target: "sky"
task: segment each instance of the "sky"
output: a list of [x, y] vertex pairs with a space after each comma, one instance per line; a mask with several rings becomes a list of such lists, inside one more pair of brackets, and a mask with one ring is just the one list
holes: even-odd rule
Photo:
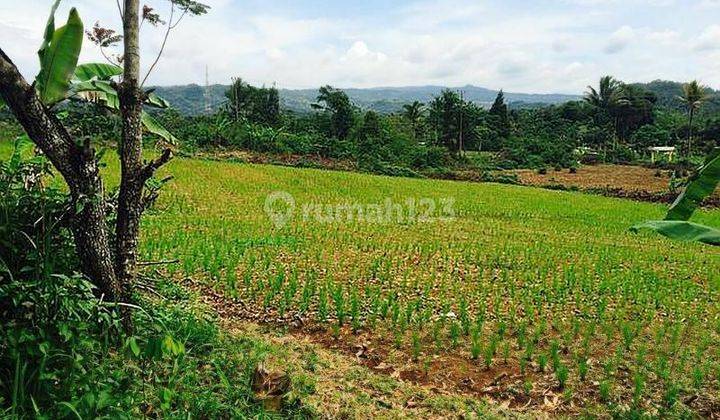
[[[204, 84], [207, 65], [210, 83], [228, 84], [234, 76], [256, 85], [276, 85], [282, 88], [313, 88], [327, 84], [339, 87], [363, 87], [432, 85], [461, 86], [468, 84], [513, 92], [579, 94], [606, 73], [628, 82], [645, 82], [657, 79], [684, 81], [696, 79], [718, 90], [720, 83], [720, 0], [416, 0], [333, 0], [203, 0], [212, 8], [206, 16], [187, 17], [172, 31], [164, 55], [148, 80], [150, 85]], [[0, 46], [15, 62], [25, 76], [32, 79], [39, 68], [36, 54], [52, 0], [0, 0]], [[112, 29], [122, 28], [114, 0], [63, 0], [55, 21], [65, 22], [70, 7], [77, 7], [87, 29], [97, 22]], [[142, 61], [147, 69], [162, 44], [163, 30], [144, 24], [141, 35]], [[85, 41], [80, 61], [103, 61], [96, 46]], [[147, 4], [168, 18], [169, 0], [146, 0]]]

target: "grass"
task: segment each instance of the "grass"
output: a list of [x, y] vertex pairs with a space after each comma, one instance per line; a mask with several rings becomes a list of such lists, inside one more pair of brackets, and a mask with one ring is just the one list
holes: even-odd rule
[[[167, 274], [178, 279], [193, 277], [233, 300], [241, 300], [258, 320], [303, 320], [303, 325], [317, 327], [343, 342], [360, 336], [374, 344], [388, 359], [410, 371], [423, 371], [414, 381], [436, 385], [444, 380], [451, 389], [468, 377], [477, 385], [464, 391], [500, 399], [515, 407], [528, 403], [546, 410], [581, 410], [591, 414], [684, 414], [707, 415], [720, 407], [720, 250], [694, 244], [673, 242], [652, 234], [631, 235], [627, 228], [636, 222], [663, 217], [664, 206], [595, 196], [515, 186], [382, 177], [350, 173], [185, 159], [176, 159], [163, 172], [176, 177], [165, 189], [155, 210], [144, 218], [141, 249], [143, 260], [179, 259], [181, 264], [169, 266]], [[454, 200], [455, 219], [382, 224], [347, 221], [328, 223], [302, 217], [302, 204], [382, 203], [388, 198], [399, 204], [408, 199]], [[299, 207], [293, 219], [283, 227], [275, 227], [264, 211], [266, 197], [275, 190], [290, 193]], [[696, 214], [696, 221], [720, 226], [719, 210]], [[111, 184], [118, 182], [115, 163], [106, 168]], [[492, 391], [484, 390], [496, 378], [501, 378]], [[547, 403], [548, 389], [557, 397]]]
[[[720, 251], [695, 244], [672, 242], [651, 234], [635, 235], [627, 231], [634, 222], [662, 217], [665, 207], [587, 195], [514, 186], [391, 178], [357, 174], [177, 159], [166, 170], [176, 177], [160, 201], [161, 210], [145, 219], [142, 248], [145, 259], [178, 258], [183, 262], [172, 274], [206, 279], [215, 288], [250, 305], [255, 312], [291, 320], [295, 315], [324, 327], [337, 337], [343, 328], [369, 332], [381, 341], [385, 337], [419, 363], [436, 355], [482, 360], [471, 363], [512, 372], [524, 357], [529, 359], [528, 380], [576, 390], [577, 404], [590, 406], [600, 399], [599, 380], [612, 384], [604, 407], [633, 410], [656, 412], [664, 410], [704, 410], [709, 406], [670, 406], [661, 400], [666, 390], [679, 385], [685, 401], [699, 401], [717, 408], [720, 368], [717, 343], [719, 332]], [[275, 228], [263, 210], [265, 199], [273, 190], [291, 193], [299, 207], [305, 203], [382, 203], [387, 197], [400, 204], [407, 198], [453, 199], [457, 218], [447, 221], [378, 224], [355, 222], [326, 223], [297, 216], [283, 228]], [[720, 212], [701, 212], [696, 219], [711, 225], [720, 225]], [[550, 361], [544, 370], [536, 368], [539, 355]], [[511, 351], [503, 358], [498, 350], [507, 346]]]

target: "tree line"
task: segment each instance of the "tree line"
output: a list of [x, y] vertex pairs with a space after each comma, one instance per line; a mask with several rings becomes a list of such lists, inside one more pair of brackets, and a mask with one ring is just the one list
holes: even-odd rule
[[495, 167], [508, 168], [554, 166], [571, 167], [583, 159], [582, 152], [590, 150], [597, 160], [609, 162], [631, 162], [642, 159], [650, 146], [676, 146], [684, 157], [700, 156], [715, 146], [720, 138], [720, 115], [701, 111], [711, 99], [710, 90], [696, 81], [685, 84], [677, 93], [678, 100], [685, 105], [683, 110], [658, 104], [657, 95], [635, 84], [627, 84], [606, 75], [594, 86], [589, 86], [583, 100], [533, 108], [509, 109], [502, 89], [490, 107], [486, 108], [464, 98], [462, 91], [446, 89], [427, 103], [417, 101], [403, 105], [402, 111], [386, 114], [357, 107], [343, 90], [326, 85], [319, 89], [311, 112], [294, 112], [283, 108], [278, 90], [274, 87], [256, 87], [236, 78], [226, 93], [226, 105], [212, 115], [184, 116], [178, 112], [166, 111], [159, 117], [181, 140], [182, 146], [192, 150], [205, 147], [236, 147], [267, 153], [310, 155], [356, 161], [363, 169], [385, 172], [400, 168], [411, 170], [441, 169], [464, 163], [488, 151]]

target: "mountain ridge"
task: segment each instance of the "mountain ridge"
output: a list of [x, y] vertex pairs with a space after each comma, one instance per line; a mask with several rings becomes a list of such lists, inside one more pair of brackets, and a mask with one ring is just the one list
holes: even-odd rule
[[[376, 87], [368, 88], [343, 88], [353, 103], [361, 109], [386, 113], [399, 112], [403, 105], [415, 101], [428, 102], [445, 88], [463, 92], [465, 99], [482, 106], [489, 107], [499, 91], [472, 85], [449, 87], [438, 85], [421, 85], [417, 86]], [[195, 115], [205, 113], [205, 102], [204, 87], [196, 84], [187, 85], [163, 86], [155, 87], [157, 94], [165, 98], [177, 109], [184, 114]], [[582, 99], [581, 95], [550, 93], [527, 93], [504, 91], [505, 97], [510, 108], [522, 108], [548, 106]], [[631, 85], [639, 86], [655, 94], [658, 98], [658, 105], [676, 109], [682, 109], [682, 102], [677, 98], [681, 93], [682, 83], [658, 79], [647, 83], [627, 83]], [[311, 112], [310, 104], [314, 102], [317, 95], [317, 89], [284, 89], [279, 89], [281, 105], [284, 109], [299, 113]], [[225, 94], [230, 85], [214, 84], [209, 86], [209, 102], [211, 110], [219, 109], [226, 100]], [[708, 92], [713, 98], [709, 107], [717, 110], [720, 92], [708, 88]]]
[[[362, 109], [370, 109], [383, 113], [400, 112], [402, 105], [415, 101], [428, 102], [445, 88], [463, 92], [465, 99], [483, 106], [490, 106], [499, 91], [471, 85], [452, 87], [437, 85], [416, 86], [381, 87], [365, 88], [343, 88], [355, 105]], [[156, 93], [166, 99], [182, 113], [191, 115], [203, 113], [205, 109], [204, 87], [196, 84], [161, 86], [154, 87]], [[526, 106], [538, 106], [556, 104], [581, 99], [579, 95], [557, 94], [544, 94], [504, 92], [508, 103]], [[310, 104], [315, 101], [318, 90], [309, 88], [305, 89], [284, 89], [279, 89], [282, 108], [296, 112], [311, 112]], [[210, 93], [209, 103], [212, 110], [217, 109], [227, 100], [224, 95], [230, 85], [214, 84], [207, 87]]]

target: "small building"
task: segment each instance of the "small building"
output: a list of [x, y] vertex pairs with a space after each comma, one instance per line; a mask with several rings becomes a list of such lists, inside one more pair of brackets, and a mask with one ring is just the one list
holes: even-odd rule
[[674, 155], [676, 151], [676, 148], [672, 146], [656, 146], [652, 147], [649, 147], [648, 150], [651, 154], [651, 162], [654, 164], [659, 156], [667, 156], [669, 162], [672, 162]]

